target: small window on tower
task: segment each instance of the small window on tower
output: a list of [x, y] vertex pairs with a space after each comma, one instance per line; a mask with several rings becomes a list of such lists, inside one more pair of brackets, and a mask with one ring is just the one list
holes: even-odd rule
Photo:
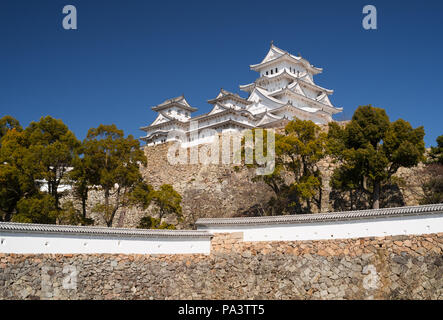
[[266, 71], [266, 75], [268, 75], [268, 71]]
[[275, 72], [277, 73], [278, 72], [278, 68], [275, 68]]
[[271, 68], [271, 74], [273, 74], [273, 70]]

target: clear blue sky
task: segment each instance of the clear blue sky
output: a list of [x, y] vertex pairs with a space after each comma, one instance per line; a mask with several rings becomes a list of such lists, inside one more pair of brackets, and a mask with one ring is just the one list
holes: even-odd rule
[[[315, 78], [318, 84], [336, 90], [331, 98], [334, 104], [344, 108], [344, 117], [350, 118], [357, 106], [368, 104], [386, 109], [392, 121], [402, 117], [414, 126], [425, 126], [427, 146], [433, 145], [437, 136], [443, 134], [443, 61], [443, 1], [377, 1], [373, 0], [329, 1], [211, 1], [73, 0], [0, 0], [0, 115], [9, 114], [15, 117], [25, 126], [45, 115], [61, 118], [81, 140], [90, 127], [114, 123], [126, 133], [139, 137], [144, 133], [138, 128], [148, 124], [156, 117], [150, 107], [166, 99], [184, 93], [189, 103], [199, 108], [196, 115], [210, 110], [207, 100], [215, 97], [221, 87], [242, 94], [237, 85], [253, 82], [258, 75], [249, 69], [249, 65], [260, 62], [267, 52], [271, 39], [279, 47], [295, 54], [300, 53], [313, 64], [325, 70]], [[62, 25], [62, 7], [68, 4], [74, 4], [78, 11], [78, 30], [63, 30]], [[375, 5], [378, 12], [378, 29], [367, 31], [362, 28], [362, 7], [367, 4]]]

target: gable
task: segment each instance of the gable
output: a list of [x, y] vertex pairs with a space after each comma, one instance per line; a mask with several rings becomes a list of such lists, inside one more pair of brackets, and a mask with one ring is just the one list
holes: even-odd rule
[[208, 114], [209, 115], [213, 114], [226, 110], [226, 109], [221, 106], [218, 104], [217, 103], [214, 107]]
[[161, 113], [159, 113], [157, 117], [151, 125], [155, 125], [163, 123], [170, 121], [170, 119], [165, 116]]

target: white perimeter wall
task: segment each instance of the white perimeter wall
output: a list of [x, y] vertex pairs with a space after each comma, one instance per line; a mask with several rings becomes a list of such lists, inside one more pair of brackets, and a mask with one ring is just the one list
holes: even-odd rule
[[[39, 254], [47, 253], [52, 254], [97, 254], [101, 253], [116, 254], [210, 254], [210, 238], [147, 238], [75, 235], [16, 232], [0, 232], [0, 253]], [[243, 241], [286, 241], [340, 239], [368, 237], [379, 237], [401, 235], [415, 235], [437, 233], [443, 232], [443, 213], [433, 215], [366, 219], [346, 221], [338, 221], [311, 223], [280, 224], [216, 227], [198, 227], [199, 230], [204, 230], [214, 233], [222, 233], [243, 232]]]
[[443, 232], [443, 213], [426, 216], [418, 216], [366, 219], [347, 221], [338, 221], [311, 223], [278, 224], [270, 225], [233, 226], [217, 227], [198, 227], [198, 230], [204, 230], [213, 233], [222, 233], [243, 232], [243, 237], [244, 241], [285, 241], [339, 239], [367, 237], [378, 237], [400, 235], [417, 235]]
[[0, 253], [11, 253], [34, 254], [49, 253], [53, 254], [96, 253], [123, 254], [210, 254], [210, 238], [193, 238], [189, 239], [183, 238], [177, 239], [153, 238], [148, 239], [144, 238], [102, 237], [95, 237], [79, 235], [47, 234], [21, 233], [12, 233], [0, 232]]

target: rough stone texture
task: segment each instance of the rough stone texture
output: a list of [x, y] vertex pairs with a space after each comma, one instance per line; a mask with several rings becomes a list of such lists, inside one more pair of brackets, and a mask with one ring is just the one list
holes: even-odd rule
[[148, 163], [146, 169], [142, 169], [143, 177], [156, 188], [163, 184], [171, 184], [183, 197], [182, 206], [185, 219], [183, 226], [193, 225], [197, 218], [208, 217], [232, 217], [248, 210], [252, 207], [257, 207], [260, 211], [260, 205], [268, 201], [273, 194], [271, 189], [263, 182], [254, 183], [250, 180], [255, 176], [255, 169], [232, 165], [212, 164], [208, 165], [198, 164], [180, 164], [170, 165], [166, 155], [171, 143], [149, 147], [145, 147]]
[[404, 200], [405, 205], [410, 206], [419, 205], [419, 199], [423, 197], [424, 193], [423, 192], [422, 185], [430, 178], [430, 174], [426, 170], [426, 166], [421, 162], [418, 166], [411, 168], [399, 168], [397, 172], [394, 176], [394, 179], [397, 178], [399, 187]]
[[[174, 143], [166, 143], [144, 148], [148, 163], [146, 168], [140, 169], [145, 180], [157, 188], [163, 184], [171, 184], [181, 195], [183, 199], [182, 204], [184, 220], [180, 223], [175, 219], [166, 217], [166, 222], [176, 225], [178, 229], [188, 229], [193, 227], [195, 222], [199, 218], [220, 217], [231, 217], [246, 214], [263, 214], [265, 205], [274, 194], [269, 186], [262, 181], [252, 182], [256, 170], [245, 166], [228, 165], [178, 164], [173, 165], [168, 162], [167, 156], [168, 148]], [[395, 176], [398, 181], [399, 188], [383, 189], [381, 196], [383, 206], [388, 207], [411, 205], [417, 205], [420, 198], [423, 194], [421, 184], [428, 178], [424, 173], [423, 164], [413, 168], [400, 168]], [[333, 171], [337, 166], [329, 157], [319, 162], [319, 168], [322, 173], [323, 186], [321, 212], [334, 212], [334, 201], [345, 199], [347, 194], [333, 194], [329, 182]], [[156, 216], [155, 209], [151, 207], [146, 211], [135, 208], [122, 208], [117, 211], [113, 224], [114, 227], [137, 227], [142, 217], [147, 214]], [[89, 216], [95, 220], [95, 225], [105, 225], [102, 215], [91, 212], [93, 204], [98, 203], [104, 199], [100, 191], [90, 191], [87, 208]], [[289, 174], [285, 178], [290, 182], [291, 178]], [[313, 212], [319, 211], [313, 205]], [[64, 199], [73, 199], [69, 196]], [[80, 208], [78, 201], [76, 205]]]
[[291, 242], [243, 242], [241, 233], [216, 235], [213, 240], [211, 255], [32, 255], [0, 254], [0, 299], [7, 299], [439, 299], [443, 299], [443, 233], [418, 236], [398, 236], [382, 238]]
[[[252, 210], [257, 213], [263, 212], [263, 207], [275, 193], [263, 181], [253, 182], [252, 179], [255, 175], [255, 170], [244, 166], [226, 165], [172, 165], [167, 162], [167, 151], [170, 143], [149, 147], [145, 147], [148, 163], [147, 168], [142, 170], [144, 178], [156, 187], [164, 183], [171, 184], [183, 197], [182, 205], [185, 221], [178, 227], [187, 228], [193, 225], [197, 218], [216, 217], [226, 217], [239, 216]], [[419, 205], [418, 200], [423, 194], [420, 185], [423, 181], [423, 165], [413, 168], [400, 168], [395, 177], [399, 178], [400, 190], [388, 190], [381, 195], [384, 206], [400, 206]], [[330, 158], [326, 158], [319, 162], [319, 168], [322, 174], [323, 186], [321, 212], [329, 212], [334, 211], [333, 201], [335, 200], [330, 194], [332, 190], [329, 184], [333, 171], [337, 166]], [[138, 221], [141, 214], [129, 210], [124, 220], [132, 219]], [[131, 226], [135, 223], [130, 221], [124, 226]], [[313, 205], [313, 212], [317, 211]]]

